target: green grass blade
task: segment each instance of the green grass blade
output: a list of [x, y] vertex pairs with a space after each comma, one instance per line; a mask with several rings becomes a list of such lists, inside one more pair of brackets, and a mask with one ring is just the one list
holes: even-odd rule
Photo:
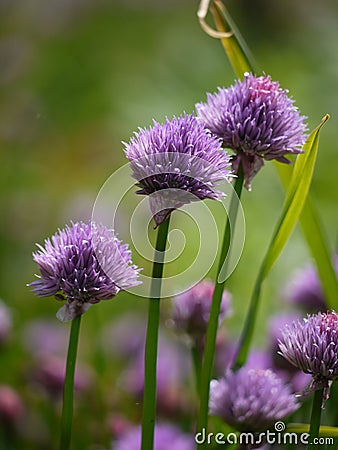
[[247, 314], [241, 335], [238, 350], [233, 362], [233, 369], [237, 370], [245, 364], [251, 343], [256, 322], [260, 298], [261, 289], [263, 282], [270, 270], [282, 251], [291, 233], [299, 218], [307, 196], [311, 182], [318, 150], [319, 133], [321, 128], [328, 119], [328, 115], [323, 118], [321, 123], [309, 136], [304, 146], [305, 154], [298, 155], [296, 165], [296, 175], [292, 177], [286, 196], [285, 202], [276, 229], [265, 257], [259, 270], [252, 296], [250, 302], [249, 310]]
[[319, 134], [322, 127], [330, 117], [327, 114], [322, 120], [321, 124], [310, 134], [303, 148], [305, 154], [298, 155], [287, 193], [283, 209], [271, 243], [263, 263], [262, 280], [265, 278], [282, 251], [298, 220], [303, 208], [310, 186], [318, 150]]
[[318, 215], [310, 198], [308, 198], [303, 208], [300, 220], [301, 226], [312, 255], [315, 260], [320, 281], [328, 309], [333, 309], [338, 311], [338, 280], [336, 272], [333, 265], [332, 256], [328, 248], [327, 242]]
[[[300, 217], [300, 224], [311, 254], [315, 261], [317, 270], [325, 298], [328, 309], [338, 310], [338, 281], [336, 273], [332, 263], [332, 255], [327, 244], [327, 240], [323, 226], [320, 220], [314, 204], [308, 195]], [[290, 179], [290, 175], [289, 168], [283, 165], [276, 163], [276, 167], [278, 171], [284, 187], [288, 186]]]

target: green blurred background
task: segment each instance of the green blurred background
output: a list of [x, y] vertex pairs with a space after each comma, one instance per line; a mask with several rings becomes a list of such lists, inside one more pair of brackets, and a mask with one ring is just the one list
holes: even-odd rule
[[[89, 220], [96, 196], [105, 180], [125, 162], [121, 141], [127, 141], [137, 128], [150, 126], [153, 118], [162, 121], [165, 117], [193, 111], [195, 103], [205, 99], [206, 92], [214, 92], [218, 86], [229, 86], [235, 79], [219, 41], [208, 36], [201, 30], [196, 16], [198, 2], [190, 0], [96, 0], [0, 0], [0, 141], [1, 149], [0, 296], [12, 310], [14, 325], [10, 346], [0, 354], [0, 379], [18, 387], [22, 380], [26, 355], [20, 349], [20, 334], [25, 322], [41, 316], [53, 318], [60, 304], [51, 299], [37, 299], [26, 286], [37, 270], [31, 256], [36, 244], [71, 220]], [[313, 1], [229, 0], [226, 4], [253, 53], [261, 69], [289, 89], [302, 113], [308, 116], [310, 129], [317, 125], [325, 113], [331, 113], [331, 119], [322, 132], [318, 159], [311, 190], [333, 251], [337, 243], [337, 203], [338, 31], [338, 3], [334, 0]], [[246, 242], [242, 258], [228, 285], [232, 293], [234, 316], [227, 324], [232, 331], [237, 330], [242, 321], [258, 265], [262, 259], [283, 201], [283, 193], [273, 164], [267, 164], [254, 179], [252, 193], [244, 192], [242, 201], [247, 225]], [[264, 345], [265, 318], [268, 312], [286, 308], [280, 293], [295, 269], [310, 260], [300, 229], [296, 229], [285, 250], [265, 285], [260, 316], [262, 326], [256, 336], [257, 344]], [[96, 320], [117, 317], [122, 310], [133, 308], [145, 311], [146, 301], [122, 293], [117, 300], [95, 306], [100, 312], [86, 315], [82, 335], [89, 349], [80, 348], [87, 359], [93, 350], [90, 346], [97, 333]], [[135, 252], [133, 258], [136, 263], [143, 265]]]

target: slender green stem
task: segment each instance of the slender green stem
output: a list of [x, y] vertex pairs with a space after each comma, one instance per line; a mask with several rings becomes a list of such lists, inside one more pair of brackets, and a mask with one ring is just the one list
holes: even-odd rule
[[310, 429], [309, 434], [310, 432], [309, 443], [308, 447], [314, 450], [318, 448], [318, 444], [312, 444], [315, 438], [318, 438], [319, 434], [320, 425], [322, 409], [323, 393], [323, 389], [319, 389], [314, 392], [310, 425]]
[[195, 375], [196, 391], [198, 395], [200, 391], [200, 385], [201, 367], [202, 363], [201, 358], [201, 354], [200, 347], [194, 343], [191, 348], [191, 352], [193, 364]]
[[81, 315], [72, 320], [69, 342], [66, 369], [66, 373], [64, 385], [62, 418], [61, 423], [61, 431], [60, 450], [68, 450], [70, 446], [72, 427], [73, 409], [74, 387], [74, 379], [76, 362], [78, 343], [81, 320]]
[[262, 270], [260, 270], [254, 288], [251, 298], [250, 303], [249, 309], [247, 313], [244, 326], [241, 335], [237, 352], [232, 366], [234, 370], [237, 370], [245, 364], [249, 351], [256, 322], [259, 304], [260, 295], [262, 282], [263, 280], [262, 274]]
[[168, 232], [169, 228], [170, 216], [159, 226], [157, 237], [153, 268], [149, 302], [147, 331], [145, 353], [144, 388], [142, 426], [142, 441], [141, 450], [153, 450], [155, 420], [156, 418], [156, 370], [158, 343], [158, 336], [160, 309], [160, 302], [162, 278], [164, 262], [164, 258]]
[[[236, 180], [230, 203], [228, 219], [226, 223], [217, 274], [210, 313], [210, 317], [207, 330], [203, 362], [202, 366], [200, 382], [200, 407], [197, 422], [197, 432], [201, 432], [203, 429], [207, 429], [208, 420], [210, 380], [212, 375], [218, 326], [218, 321], [221, 302], [225, 284], [225, 280], [221, 282], [218, 281], [220, 273], [224, 271], [224, 267], [230, 247], [231, 235], [231, 223], [233, 224], [236, 218], [244, 180], [241, 164], [238, 171], [238, 176]], [[198, 444], [198, 448], [202, 448], [204, 444]]]

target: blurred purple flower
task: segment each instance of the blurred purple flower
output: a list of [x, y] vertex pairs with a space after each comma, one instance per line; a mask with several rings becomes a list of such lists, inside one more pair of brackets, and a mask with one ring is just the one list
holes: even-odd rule
[[119, 316], [118, 319], [110, 322], [104, 327], [102, 334], [102, 343], [106, 352], [115, 357], [126, 359], [134, 359], [144, 349], [146, 333], [146, 318], [139, 314], [133, 313], [126, 313], [126, 314]]
[[0, 424], [2, 424], [6, 427], [12, 428], [13, 426], [17, 425], [18, 422], [23, 415], [24, 410], [22, 401], [17, 393], [14, 389], [7, 385], [0, 385]]
[[[27, 324], [23, 330], [22, 337], [22, 343], [32, 359], [32, 363], [27, 373], [30, 382], [42, 389], [52, 398], [59, 398], [62, 394], [65, 375], [65, 356], [67, 349], [67, 337], [61, 324], [48, 320], [36, 320]], [[91, 386], [92, 380], [92, 373], [90, 369], [82, 364], [79, 364], [76, 370], [75, 377], [75, 389], [80, 392], [87, 390]]]
[[130, 421], [125, 418], [124, 416], [117, 413], [113, 413], [108, 419], [108, 422], [109, 430], [113, 439], [117, 439], [127, 434], [127, 432], [133, 428], [133, 426]]
[[[216, 345], [215, 358], [214, 369], [214, 373], [216, 377], [222, 377], [230, 369], [236, 355], [237, 351], [237, 345], [235, 342], [221, 334], [217, 334]], [[245, 367], [249, 368], [260, 369], [266, 369], [271, 368], [271, 360], [270, 353], [264, 350], [257, 349], [253, 349], [249, 354], [246, 362]]]
[[66, 353], [68, 344], [68, 338], [64, 331], [63, 326], [59, 323], [51, 320], [37, 319], [26, 324], [22, 331], [22, 342], [26, 350], [32, 355], [36, 357], [46, 354], [50, 354], [62, 356]]
[[212, 380], [210, 386], [210, 414], [221, 417], [224, 421], [239, 431], [249, 431], [253, 432], [265, 430], [269, 428], [277, 421], [282, 419], [295, 411], [298, 407], [295, 396], [291, 394], [288, 386], [284, 384], [280, 378], [270, 370], [258, 369], [243, 367], [236, 372], [228, 371], [222, 379], [218, 380]]
[[300, 116], [298, 109], [294, 105], [294, 101], [287, 95], [289, 91], [281, 89], [279, 83], [271, 80], [270, 76], [257, 76], [247, 73], [243, 81], [238, 81], [228, 89], [220, 88], [216, 94], [207, 94], [207, 103], [197, 103], [196, 110], [200, 119], [210, 131], [223, 140], [223, 146], [236, 152], [232, 162], [233, 171], [237, 173], [240, 163], [242, 164], [246, 185], [249, 190], [253, 178], [264, 164], [264, 160], [270, 160], [274, 159], [280, 162], [289, 163], [284, 155], [302, 152], [300, 148], [304, 143], [306, 127], [304, 116]]
[[[158, 411], [167, 415], [176, 414], [186, 407], [182, 404], [184, 397], [181, 391], [181, 386], [190, 374], [191, 370], [189, 355], [185, 347], [174, 343], [160, 336], [159, 343], [159, 348], [157, 362], [157, 395]], [[121, 377], [121, 385], [125, 390], [138, 399], [142, 399], [144, 384], [144, 347], [139, 354], [129, 365]]]
[[12, 328], [12, 321], [11, 314], [9, 309], [1, 299], [0, 300], [0, 345], [4, 343], [5, 343], [8, 338]]
[[141, 129], [131, 138], [129, 143], [124, 143], [126, 155], [130, 162], [130, 166], [133, 172], [132, 176], [137, 180], [137, 185], [141, 188], [137, 193], [150, 196], [150, 205], [156, 225], [160, 224], [170, 215], [173, 210], [193, 201], [209, 198], [218, 199], [222, 196], [221, 192], [215, 189], [218, 183], [223, 180], [227, 180], [230, 174], [229, 167], [229, 159], [226, 153], [222, 152], [220, 141], [208, 132], [195, 116], [186, 114], [177, 118], [169, 119], [162, 125], [155, 121], [153, 127], [146, 129]]
[[246, 363], [245, 367], [248, 369], [262, 369], [266, 370], [267, 369], [271, 369], [271, 359], [270, 355], [267, 351], [258, 349], [253, 349], [249, 354]]
[[[62, 396], [64, 384], [66, 364], [64, 358], [49, 354], [43, 354], [45, 355], [40, 355], [35, 364], [35, 367], [31, 373], [33, 382], [43, 388], [48, 395], [52, 398], [58, 398]], [[91, 373], [88, 368], [84, 368], [81, 364], [76, 370], [74, 382], [74, 387], [76, 391], [82, 392], [88, 390], [92, 383]]]
[[[195, 442], [193, 436], [184, 433], [176, 426], [169, 424], [160, 424], [155, 425], [154, 444], [154, 450], [194, 450], [195, 446]], [[139, 450], [141, 445], [141, 427], [137, 426], [128, 431], [127, 433], [114, 442], [114, 450]]]
[[[204, 280], [185, 293], [179, 295], [173, 299], [173, 309], [172, 316], [175, 327], [179, 330], [184, 332], [193, 339], [194, 343], [199, 347], [205, 336], [210, 315], [210, 311], [214, 289], [214, 283], [208, 280]], [[219, 320], [219, 324], [229, 315], [231, 311], [230, 307], [231, 297], [228, 291], [224, 291], [220, 308]]]
[[292, 325], [286, 325], [282, 331], [282, 338], [280, 342], [280, 354], [292, 364], [313, 377], [312, 385], [308, 388], [307, 393], [318, 388], [325, 387], [324, 398], [328, 398], [330, 385], [333, 380], [338, 379], [338, 314], [333, 311], [325, 313], [319, 313], [315, 315], [309, 315], [301, 321], [294, 321]]
[[[311, 313], [315, 313], [319, 311], [325, 311], [327, 310], [325, 298], [320, 282], [316, 268], [312, 265], [309, 265], [297, 271], [286, 290], [286, 297], [294, 304], [301, 307], [306, 311]], [[338, 276], [338, 256], [336, 256], [334, 260], [334, 264], [337, 276]]]
[[123, 245], [112, 232], [101, 224], [77, 222], [59, 231], [50, 238], [45, 240], [45, 247], [38, 245], [39, 251], [33, 254], [34, 259], [38, 264], [41, 275], [38, 280], [29, 284], [38, 296], [45, 297], [54, 295], [58, 299], [67, 302], [58, 312], [57, 317], [62, 321], [72, 320], [77, 316], [82, 314], [88, 309], [90, 305], [116, 296], [120, 290], [126, 289], [138, 284], [137, 278], [139, 270], [132, 264], [131, 255], [127, 245]]

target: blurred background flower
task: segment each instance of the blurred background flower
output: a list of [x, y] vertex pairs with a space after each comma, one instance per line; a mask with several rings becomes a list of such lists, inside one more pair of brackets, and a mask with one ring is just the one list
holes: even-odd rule
[[[195, 346], [199, 351], [203, 350], [204, 342], [208, 324], [214, 288], [214, 283], [209, 280], [203, 280], [188, 291], [175, 297], [173, 301], [172, 321], [175, 328], [181, 333], [185, 333], [187, 340], [190, 340], [190, 345]], [[225, 318], [231, 314], [231, 296], [229, 292], [225, 290], [221, 300], [219, 319], [219, 326]]]
[[297, 410], [299, 406], [296, 401], [295, 397], [291, 392], [289, 386], [285, 385], [281, 379], [271, 370], [255, 369], [244, 366], [236, 372], [228, 371], [225, 376], [218, 380], [212, 380], [210, 384], [210, 400], [209, 402], [210, 414], [215, 415], [221, 418], [228, 424], [240, 431], [251, 432], [256, 432], [270, 428], [277, 421], [282, 419]]
[[[322, 289], [317, 271], [313, 264], [307, 264], [305, 267], [297, 269], [291, 278], [284, 291], [284, 296], [290, 303], [304, 311], [304, 312], [313, 313], [320, 311], [326, 311], [327, 309], [325, 297]], [[333, 257], [333, 264], [335, 268], [337, 276], [338, 278], [338, 256]]]

